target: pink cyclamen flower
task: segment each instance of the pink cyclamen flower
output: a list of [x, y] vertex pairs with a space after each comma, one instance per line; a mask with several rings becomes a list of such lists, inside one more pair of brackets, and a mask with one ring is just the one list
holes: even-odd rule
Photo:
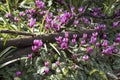
[[20, 12], [19, 15], [21, 17], [25, 16], [24, 15], [24, 12]]
[[63, 42], [68, 43], [69, 38], [68, 40], [68, 38], [63, 38]]
[[83, 58], [84, 61], [88, 61], [89, 57], [88, 55], [84, 55]]
[[47, 68], [44, 70], [45, 74], [48, 74], [49, 72], [49, 68]]
[[77, 34], [74, 34], [73, 37], [75, 40], [77, 38]]
[[78, 20], [74, 20], [74, 25], [77, 26], [78, 26], [79, 22]]
[[36, 19], [31, 18], [30, 20], [29, 27], [31, 28], [35, 25], [36, 21]]
[[18, 77], [22, 75], [22, 72], [21, 71], [17, 71], [16, 73], [16, 77], [17, 75]]
[[76, 39], [72, 39], [72, 43], [75, 44], [76, 44]]
[[46, 29], [49, 29], [50, 27], [49, 23], [48, 25], [47, 23], [45, 26]]
[[64, 42], [60, 44], [60, 47], [63, 49], [67, 49], [68, 47], [68, 43], [67, 43]]
[[69, 36], [68, 32], [65, 32], [65, 38], [68, 38]]
[[81, 14], [82, 13], [84, 12], [84, 7], [82, 6], [80, 6], [78, 10]]
[[62, 37], [60, 35], [59, 37], [55, 37], [55, 40], [58, 41], [56, 42], [60, 44], [62, 41]]
[[93, 49], [92, 47], [88, 47], [87, 50], [88, 53], [91, 53]]
[[73, 11], [74, 13], [75, 8], [76, 7], [72, 6], [70, 8], [72, 13]]
[[96, 46], [99, 47], [100, 45], [99, 41], [98, 43], [97, 41]]
[[6, 13], [5, 17], [6, 15], [6, 18], [11, 18], [12, 14], [11, 16], [11, 13]]
[[118, 27], [119, 23], [120, 22], [114, 22], [113, 25], [114, 28]]
[[34, 46], [41, 47], [42, 47], [43, 43], [42, 40], [37, 40], [36, 38], [33, 42]]
[[18, 18], [16, 17], [14, 17], [14, 21], [17, 22], [18, 22]]
[[44, 7], [45, 3], [39, 0], [36, 0], [36, 4], [39, 9], [42, 9]]
[[37, 52], [39, 50], [38, 46], [32, 46], [32, 50], [33, 52]]
[[59, 66], [61, 64], [59, 63], [61, 62], [57, 61], [55, 62], [56, 66]]
[[104, 40], [102, 44], [103, 47], [107, 47], [108, 45], [108, 41], [106, 40]]
[[118, 49], [114, 49], [113, 51], [116, 55], [117, 53], [118, 55], [119, 51]]
[[47, 68], [49, 66], [49, 62], [48, 61], [44, 63]]
[[32, 54], [28, 54], [28, 58], [31, 59], [32, 59]]
[[28, 20], [32, 18], [32, 15], [28, 14], [27, 15]]
[[87, 39], [88, 35], [87, 34], [83, 34], [83, 39]]
[[81, 45], [85, 45], [86, 43], [85, 39], [84, 41], [83, 39], [81, 42]]
[[95, 42], [96, 44], [97, 38], [96, 37], [91, 36], [90, 43], [94, 44]]

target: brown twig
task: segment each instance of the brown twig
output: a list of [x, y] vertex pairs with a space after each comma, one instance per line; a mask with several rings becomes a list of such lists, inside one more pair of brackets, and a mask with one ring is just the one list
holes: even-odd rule
[[[63, 37], [65, 33], [64, 32], [58, 33], [44, 34], [33, 37], [24, 38], [16, 39], [7, 40], [5, 46], [3, 46], [4, 44], [4, 40], [0, 40], [0, 49], [3, 49], [10, 46], [14, 46], [20, 48], [22, 48], [32, 46], [33, 40], [36, 39], [41, 39], [44, 43], [51, 42], [51, 43], [55, 42], [55, 37], [62, 36]], [[70, 40], [73, 36], [73, 34], [77, 34], [79, 36], [77, 37], [82, 37], [83, 33], [89, 34], [89, 35], [94, 32], [96, 31], [94, 30], [83, 30], [79, 32], [68, 32]]]
[[18, 31], [5, 30], [0, 30], [0, 33], [10, 34], [14, 34], [27, 36], [35, 36], [36, 34], [29, 33]]

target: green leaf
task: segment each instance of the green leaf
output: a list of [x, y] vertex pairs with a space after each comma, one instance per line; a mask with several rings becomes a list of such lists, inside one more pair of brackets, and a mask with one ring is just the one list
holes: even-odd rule
[[61, 55], [60, 53], [55, 46], [51, 43], [50, 42], [50, 46], [57, 52], [60, 57]]
[[16, 47], [11, 46], [7, 48], [0, 53], [0, 61], [2, 57], [6, 54], [7, 54], [7, 55], [11, 53], [12, 50], [16, 48]]
[[95, 73], [95, 72], [99, 72], [98, 71], [97, 69], [92, 69], [94, 70], [90, 71], [89, 75], [91, 75]]
[[6, 62], [2, 64], [0, 64], [0, 69], [10, 64], [20, 60], [28, 59], [28, 57], [23, 57], [21, 58], [13, 59], [13, 60]]

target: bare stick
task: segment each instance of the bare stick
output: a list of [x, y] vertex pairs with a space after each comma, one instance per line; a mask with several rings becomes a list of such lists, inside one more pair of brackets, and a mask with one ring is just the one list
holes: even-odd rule
[[10, 34], [14, 34], [27, 36], [35, 36], [35, 34], [23, 32], [17, 31], [5, 30], [0, 30], [0, 33]]
[[[3, 46], [4, 44], [4, 40], [0, 40], [0, 49], [3, 49], [10, 46], [14, 46], [20, 48], [28, 47], [33, 45], [33, 40], [36, 39], [40, 39], [45, 43], [51, 42], [52, 43], [56, 41], [55, 38], [55, 37], [62, 36], [63, 37], [65, 33], [66, 32], [60, 32], [62, 33], [58, 33], [44, 34], [33, 37], [21, 38], [17, 39], [13, 39], [7, 40], [5, 46]], [[94, 32], [96, 31], [94, 30], [83, 30], [79, 32], [68, 32], [70, 40], [73, 36], [73, 34], [77, 34], [79, 38], [80, 36], [81, 38], [84, 33], [85, 33], [89, 35]]]

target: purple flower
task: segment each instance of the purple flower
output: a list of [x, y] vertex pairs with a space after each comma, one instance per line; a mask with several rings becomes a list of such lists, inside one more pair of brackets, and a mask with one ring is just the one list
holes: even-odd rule
[[116, 42], [120, 42], [120, 37], [117, 37], [115, 41]]
[[96, 46], [99, 47], [100, 45], [99, 41], [98, 43], [97, 41]]
[[32, 15], [28, 14], [27, 13], [27, 18], [30, 19], [32, 18]]
[[74, 64], [73, 66], [72, 66], [75, 71], [78, 67], [79, 68], [78, 66]]
[[39, 0], [36, 0], [36, 4], [39, 9], [42, 9], [44, 7], [45, 3]]
[[87, 50], [88, 53], [91, 53], [93, 49], [92, 47], [88, 47]]
[[115, 42], [113, 44], [114, 48], [115, 47], [119, 45], [119, 43]]
[[54, 39], [60, 44], [62, 41], [62, 37], [60, 36]]
[[69, 36], [68, 32], [65, 32], [65, 38], [68, 38]]
[[105, 34], [103, 34], [103, 38], [106, 39], [107, 39], [107, 35]]
[[77, 38], [77, 34], [74, 34], [73, 37], [75, 40]]
[[100, 29], [100, 27], [98, 26], [94, 28], [96, 29], [94, 30], [99, 31]]
[[100, 24], [100, 29], [105, 30], [106, 29], [106, 25], [104, 24]]
[[14, 17], [14, 21], [17, 22], [18, 22], [18, 18], [16, 17]]
[[32, 54], [28, 54], [28, 58], [31, 59], [32, 59]]
[[82, 20], [81, 21], [88, 25], [90, 25], [90, 23], [89, 19], [88, 19], [84, 17], [80, 19]]
[[87, 34], [83, 34], [83, 39], [87, 39], [88, 35]]
[[94, 44], [95, 42], [96, 44], [97, 38], [92, 36], [90, 40], [90, 43]]
[[72, 43], [75, 44], [76, 44], [76, 39], [72, 39]]
[[24, 15], [24, 12], [20, 12], [19, 15], [21, 17], [25, 16]]
[[117, 37], [120, 37], [120, 33], [119, 34], [118, 32]]
[[53, 19], [50, 19], [47, 15], [46, 19], [45, 19], [48, 24], [50, 24], [52, 20]]
[[47, 68], [44, 70], [45, 74], [48, 74], [49, 72], [49, 68]]
[[48, 14], [49, 18], [52, 18], [53, 17], [53, 13], [51, 12]]
[[47, 11], [46, 10], [44, 11], [40, 11], [40, 15], [42, 16], [46, 14]]
[[81, 42], [82, 45], [85, 45], [86, 43], [85, 39], [84, 41], [83, 39]]
[[28, 14], [29, 14], [29, 10], [25, 10], [25, 13]]
[[42, 40], [37, 40], [36, 38], [33, 42], [34, 46], [41, 47], [42, 47], [43, 43]]
[[114, 47], [112, 46], [109, 47], [105, 49], [103, 49], [102, 53], [107, 55], [111, 55], [113, 50], [114, 50]]
[[58, 9], [58, 12], [62, 13], [63, 12], [62, 9]]
[[119, 23], [120, 22], [114, 22], [113, 25], [114, 28], [118, 27]]
[[89, 57], [88, 55], [84, 55], [83, 58], [84, 61], [88, 61]]
[[68, 20], [64, 17], [61, 17], [60, 20], [61, 24], [65, 24], [67, 21]]
[[37, 52], [39, 48], [37, 47], [39, 46], [32, 46], [32, 50], [33, 52]]
[[99, 32], [96, 32], [92, 33], [93, 38], [94, 37], [97, 37], [98, 33]]
[[71, 16], [70, 12], [65, 12], [63, 17], [66, 17], [64, 18], [69, 19]]
[[93, 15], [94, 16], [98, 16], [98, 12], [93, 12], [92, 16]]
[[38, 45], [40, 41], [40, 40], [35, 39], [33, 42], [34, 45], [38, 46]]
[[80, 6], [78, 10], [81, 14], [82, 13], [84, 12], [84, 7], [82, 6]]
[[75, 8], [73, 5], [71, 8], [70, 6], [71, 12], [74, 12]]
[[103, 49], [102, 52], [103, 54], [107, 54], [107, 50]]
[[78, 20], [75, 20], [74, 23], [75, 26], [78, 26], [79, 22]]
[[11, 13], [6, 13], [5, 17], [6, 15], [6, 18], [11, 18], [12, 14], [11, 16]]
[[118, 55], [119, 51], [118, 49], [114, 49], [113, 51], [116, 55], [117, 53]]
[[64, 42], [60, 44], [60, 47], [63, 49], [67, 49], [68, 48], [68, 44]]
[[48, 61], [44, 63], [47, 68], [49, 66], [49, 62]]
[[17, 71], [16, 74], [16, 76], [20, 77], [22, 74], [22, 72], [21, 71]]
[[36, 19], [31, 18], [30, 20], [29, 27], [31, 28], [35, 25], [36, 21]]
[[102, 44], [103, 47], [107, 47], [108, 45], [108, 41], [106, 40], [104, 40]]
[[63, 42], [68, 43], [68, 38], [63, 38]]
[[46, 29], [49, 29], [50, 27], [49, 23], [48, 25], [47, 23], [45, 26]]
[[60, 62], [58, 61], [55, 62], [56, 66], [60, 66]]
[[98, 12], [102, 9], [100, 8], [94, 8], [93, 10], [94, 12]]
[[61, 24], [55, 24], [57, 23], [53, 20], [51, 23], [52, 28], [56, 31], [59, 31], [60, 27], [61, 29]]
[[29, 10], [29, 13], [32, 14], [36, 14], [36, 10], [32, 8], [32, 9]]

